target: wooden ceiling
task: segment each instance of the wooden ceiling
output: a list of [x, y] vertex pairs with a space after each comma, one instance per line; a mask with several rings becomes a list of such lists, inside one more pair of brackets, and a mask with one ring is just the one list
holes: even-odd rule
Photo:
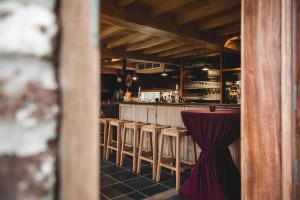
[[200, 57], [204, 55], [222, 52], [228, 52], [237, 53], [235, 50], [224, 48], [224, 44], [227, 39], [233, 36], [240, 34], [240, 0], [114, 0], [101, 0], [101, 24], [100, 28], [101, 50], [102, 58], [114, 57], [121, 58], [125, 57], [131, 59], [153, 62], [158, 62], [172, 64], [177, 64], [183, 59], [188, 59]]

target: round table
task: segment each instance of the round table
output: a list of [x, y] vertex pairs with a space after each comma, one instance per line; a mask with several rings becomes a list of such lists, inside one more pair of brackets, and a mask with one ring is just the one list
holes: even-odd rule
[[240, 136], [240, 111], [218, 111], [212, 112], [204, 110], [187, 110], [181, 112], [182, 118], [185, 125], [192, 137], [202, 150], [190, 177], [186, 180], [181, 188], [180, 193], [183, 197], [192, 200], [240, 200], [240, 174], [232, 159], [228, 146], [236, 139]]

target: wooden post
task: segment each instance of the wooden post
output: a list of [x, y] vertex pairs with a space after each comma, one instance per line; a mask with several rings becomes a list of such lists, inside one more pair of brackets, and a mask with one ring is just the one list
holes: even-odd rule
[[241, 153], [242, 199], [292, 199], [292, 147], [294, 130], [293, 126], [294, 122], [293, 101], [293, 76], [292, 51], [292, 34], [293, 30], [292, 21], [292, 8], [293, 0], [242, 0], [242, 76], [241, 129]]
[[68, 200], [92, 200], [99, 199], [99, 167], [100, 163], [98, 134], [99, 98], [99, 76], [100, 72], [98, 47], [93, 44], [91, 30], [92, 32], [92, 8], [91, 1], [73, 0], [60, 0], [61, 32], [61, 40], [59, 66], [59, 74], [61, 94], [61, 103], [62, 109], [60, 133], [60, 199]]

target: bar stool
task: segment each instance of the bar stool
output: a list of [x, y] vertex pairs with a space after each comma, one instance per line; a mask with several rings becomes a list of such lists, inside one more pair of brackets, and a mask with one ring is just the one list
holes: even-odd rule
[[99, 119], [99, 123], [100, 139], [100, 147], [103, 147], [103, 158], [105, 158], [105, 152], [107, 145], [107, 135], [108, 131], [107, 131], [110, 119], [111, 120], [115, 120], [112, 118], [101, 118]]
[[[122, 138], [122, 146], [121, 151], [120, 166], [124, 166], [123, 165], [125, 154], [133, 157], [133, 171], [136, 172], [137, 158], [138, 148], [139, 134], [140, 131], [142, 126], [146, 125], [148, 123], [138, 122], [132, 122], [130, 123], [124, 123], [123, 133]], [[126, 145], [126, 137], [129, 132], [131, 135], [131, 142], [130, 146], [128, 145]]]
[[[166, 128], [161, 131], [161, 137], [159, 143], [159, 153], [157, 170], [156, 181], [160, 182], [161, 171], [161, 167], [164, 167], [175, 171], [176, 177], [176, 190], [178, 191], [180, 187], [180, 181], [181, 163], [182, 163], [190, 167], [195, 165], [197, 157], [196, 152], [196, 147], [195, 143], [191, 137], [191, 136], [187, 134], [187, 130], [183, 128]], [[180, 145], [181, 139], [184, 137], [190, 137], [192, 141], [193, 161], [191, 162], [192, 161], [181, 160], [180, 155]], [[163, 158], [163, 154], [164, 142], [165, 136], [167, 140], [168, 139], [170, 145], [172, 145], [172, 138], [175, 138], [176, 150], [176, 157], [174, 158], [172, 152], [171, 159], [165, 158]], [[174, 159], [175, 161], [175, 166], [174, 163]]]
[[[121, 148], [121, 134], [124, 123], [129, 122], [131, 121], [121, 120], [114, 119], [114, 120], [109, 121], [109, 125], [108, 132], [107, 141], [106, 156], [106, 160], [110, 159], [109, 158], [110, 150], [112, 150], [116, 151], [116, 164], [119, 165]], [[112, 137], [113, 137], [113, 127], [116, 127], [117, 129], [117, 139], [115, 142]]]
[[[167, 126], [155, 124], [150, 124], [152, 125], [146, 125], [141, 127], [140, 139], [139, 146], [138, 160], [137, 169], [137, 173], [140, 173], [141, 167], [141, 161], [143, 160], [151, 163], [152, 165], [152, 178], [154, 181], [156, 177], [157, 161], [157, 141], [158, 135], [161, 131], [163, 129], [169, 127]], [[145, 152], [143, 151], [144, 139], [145, 134], [147, 134], [148, 135], [150, 139], [150, 143], [151, 151], [149, 152]]]

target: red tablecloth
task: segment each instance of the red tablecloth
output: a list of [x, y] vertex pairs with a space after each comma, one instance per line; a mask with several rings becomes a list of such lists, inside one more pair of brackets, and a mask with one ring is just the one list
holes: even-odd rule
[[192, 174], [185, 182], [181, 188], [180, 193], [183, 197], [193, 200], [240, 200], [240, 174], [232, 159], [228, 146], [230, 144], [239, 137], [240, 129], [240, 113], [233, 111], [218, 111], [214, 112], [206, 111], [197, 111], [193, 110], [191, 111], [181, 111], [182, 118], [185, 125], [192, 137], [201, 149], [201, 153], [199, 157], [195, 168], [193, 169]]

